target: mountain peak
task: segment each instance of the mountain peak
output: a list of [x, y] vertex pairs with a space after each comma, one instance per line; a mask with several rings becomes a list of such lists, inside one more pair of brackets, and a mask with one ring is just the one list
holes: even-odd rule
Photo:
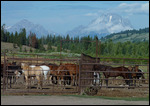
[[41, 25], [39, 24], [35, 24], [30, 21], [26, 19], [22, 19], [22, 20], [18, 22], [11, 27], [6, 29], [7, 31], [15, 33], [16, 31], [19, 32], [22, 30], [19, 30], [25, 28], [26, 30], [27, 37], [30, 33], [30, 32], [35, 33], [38, 38], [42, 37], [43, 36], [47, 36], [50, 32], [50, 34], [54, 34], [54, 32], [53, 31], [49, 32]]
[[126, 30], [130, 30], [133, 29], [131, 24], [129, 20], [123, 18], [119, 15], [114, 13], [105, 13], [107, 14], [103, 14], [97, 18], [93, 20], [86, 26], [82, 28], [77, 30], [75, 29], [71, 31], [70, 31], [72, 35], [72, 36], [76, 36], [76, 33], [72, 33], [72, 31], [74, 32], [78, 32], [78, 35], [86, 36], [90, 34], [91, 36], [98, 35], [100, 37], [105, 36], [109, 34], [118, 32]]
[[30, 22], [26, 19], [22, 19], [21, 22]]

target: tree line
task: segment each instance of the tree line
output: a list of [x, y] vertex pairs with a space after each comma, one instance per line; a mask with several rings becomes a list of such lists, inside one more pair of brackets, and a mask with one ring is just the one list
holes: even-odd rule
[[[139, 42], [129, 42], [131, 41], [123, 42], [124, 43], [120, 42], [115, 43], [110, 39], [104, 42], [100, 42], [100, 40], [98, 40], [98, 42], [97, 47], [96, 44], [96, 39], [99, 37], [95, 36], [94, 38], [89, 35], [85, 37], [78, 37], [80, 36], [74, 37], [70, 37], [69, 35], [65, 36], [58, 35], [58, 36], [53, 35], [49, 34], [40, 38], [37, 38], [36, 34], [31, 32], [30, 33], [27, 37], [26, 33], [26, 29], [22, 29], [19, 33], [17, 32], [13, 33], [7, 32], [4, 27], [6, 26], [4, 24], [1, 28], [1, 41], [5, 42], [9, 42], [14, 44], [14, 46], [16, 45], [20, 47], [23, 45], [28, 45], [26, 46], [32, 47], [36, 49], [40, 52], [44, 52], [46, 51], [50, 52], [55, 51], [52, 47], [53, 46], [57, 47], [57, 51], [59, 52], [60, 50], [65, 52], [78, 53], [84, 53], [88, 54], [92, 56], [96, 56], [96, 52], [101, 56], [108, 57], [122, 57], [145, 58], [149, 58], [149, 41]], [[44, 47], [44, 45], [47, 45], [47, 51]], [[96, 50], [96, 46], [98, 49]]]
[[[126, 34], [128, 38], [129, 34], [130, 34], [130, 36], [134, 34], [139, 34], [139, 35], [143, 33], [149, 33], [149, 27], [147, 28], [140, 29], [138, 30], [134, 30], [136, 29], [123, 31], [117, 33], [113, 33], [105, 37], [102, 37], [101, 40], [102, 40], [109, 39], [115, 35], [117, 35]], [[121, 38], [123, 36], [118, 36]], [[134, 41], [137, 42], [139, 41]], [[104, 39], [104, 38], [105, 38], [106, 39]], [[119, 38], [118, 37], [118, 39], [119, 39]]]

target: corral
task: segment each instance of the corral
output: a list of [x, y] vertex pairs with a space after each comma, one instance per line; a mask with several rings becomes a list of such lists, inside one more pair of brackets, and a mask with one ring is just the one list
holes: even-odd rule
[[[43, 58], [39, 56], [41, 55], [35, 54], [19, 54], [22, 55], [35, 55], [32, 58], [27, 56], [26, 57], [22, 57], [8, 56], [11, 54], [1, 53], [1, 57], [4, 56], [1, 59], [1, 90], [3, 94], [13, 94], [17, 95], [32, 94], [72, 94], [80, 94], [97, 95], [101, 96], [122, 97], [135, 97], [133, 96], [142, 97], [147, 97], [149, 94], [149, 59], [141, 59], [121, 58], [94, 58], [87, 55], [81, 54], [81, 56], [77, 58], [63, 59], [57, 59]], [[48, 74], [53, 78], [46, 80], [47, 79], [42, 79], [42, 83], [43, 83], [42, 89], [37, 89], [37, 84], [38, 80], [34, 78], [30, 78], [30, 80], [28, 80], [28, 87], [26, 90], [26, 81], [24, 77], [24, 74], [21, 74], [19, 78], [16, 78], [16, 74], [13, 73], [17, 70], [22, 70], [21, 67], [21, 63], [27, 63], [31, 65], [52, 65], [50, 66], [61, 65], [72, 66], [72, 63], [75, 67], [75, 74], [61, 74], [63, 75], [57, 74]], [[100, 70], [93, 70], [93, 66], [97, 65], [101, 65], [101, 64], [105, 65], [114, 66], [112, 67], [124, 66], [126, 67], [138, 65], [140, 69], [145, 71], [141, 72], [137, 72], [133, 71], [129, 72], [122, 71], [122, 73], [129, 74], [127, 73], [135, 74], [140, 73], [144, 74], [145, 79], [124, 79], [120, 76], [112, 78], [106, 79], [103, 75], [104, 71]], [[122, 63], [113, 62], [109, 62], [109, 59], [115, 59], [113, 60], [121, 59]], [[70, 72], [70, 70], [63, 69], [65, 70], [52, 70], [56, 72], [56, 73], [61, 71], [62, 72], [67, 73], [65, 72]], [[126, 85], [125, 80], [131, 81], [131, 85]], [[107, 87], [104, 80], [108, 80], [108, 85]], [[134, 81], [132, 80], [136, 80], [136, 84], [134, 86]], [[128, 62], [128, 60], [132, 60], [134, 61], [132, 62]], [[119, 73], [116, 71], [112, 72], [115, 73]], [[136, 62], [133, 60], [138, 60], [138, 62]], [[16, 62], [15, 65], [11, 63]], [[110, 71], [106, 72], [110, 74]], [[70, 83], [73, 81], [73, 84]], [[145, 62], [141, 62], [141, 60], [143, 61]], [[31, 70], [27, 70], [28, 72]], [[63, 80], [61, 78], [62, 76]]]

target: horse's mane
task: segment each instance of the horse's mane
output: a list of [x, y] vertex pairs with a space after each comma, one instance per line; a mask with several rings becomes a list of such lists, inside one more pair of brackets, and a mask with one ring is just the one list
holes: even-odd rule
[[47, 64], [50, 65], [57, 66], [59, 65], [52, 63]]
[[97, 59], [99, 63], [100, 59], [101, 58], [92, 57], [83, 53], [81, 55], [82, 60], [85, 61], [89, 61], [96, 62], [96, 58]]
[[95, 59], [97, 58], [93, 57], [92, 57], [83, 53], [82, 52], [81, 57], [83, 54], [83, 56]]

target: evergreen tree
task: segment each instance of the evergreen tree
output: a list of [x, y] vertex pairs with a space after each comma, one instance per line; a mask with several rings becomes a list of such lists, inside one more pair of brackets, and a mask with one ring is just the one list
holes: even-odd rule
[[52, 46], [50, 41], [48, 44], [47, 50], [52, 50]]

